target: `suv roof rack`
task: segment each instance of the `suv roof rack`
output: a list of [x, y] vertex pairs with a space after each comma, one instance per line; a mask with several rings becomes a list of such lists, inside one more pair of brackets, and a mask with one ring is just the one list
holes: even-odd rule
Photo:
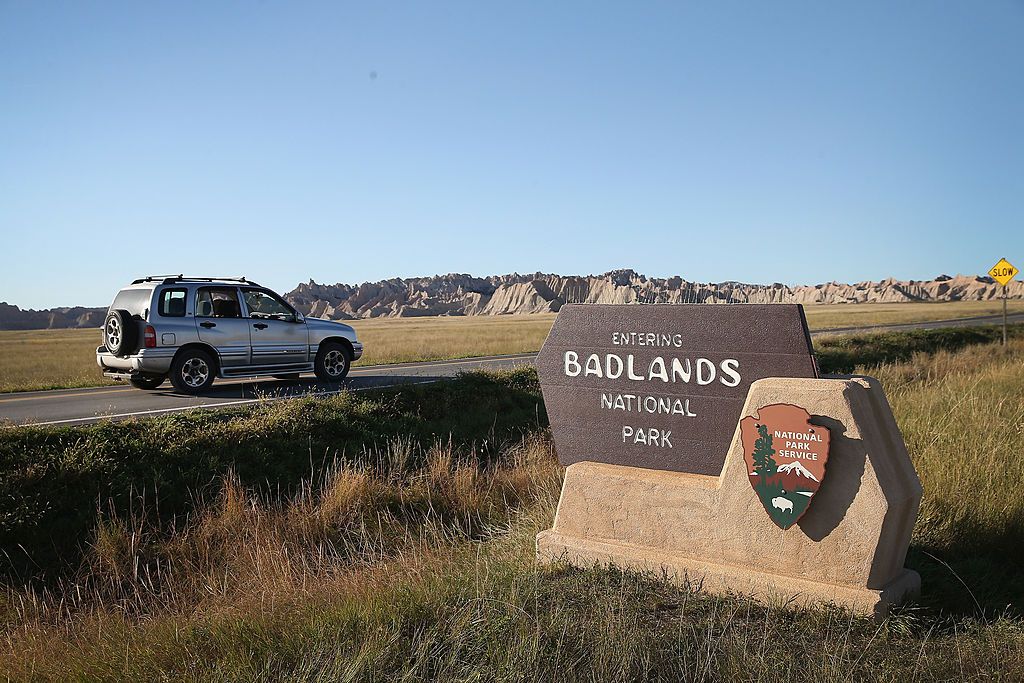
[[138, 284], [146, 282], [154, 282], [159, 281], [164, 284], [179, 282], [220, 282], [222, 281], [243, 283], [259, 287], [258, 283], [248, 280], [244, 277], [195, 277], [191, 276], [187, 277], [182, 274], [176, 275], [152, 275], [142, 278], [134, 280], [132, 284]]
[[132, 284], [138, 284], [146, 282], [163, 281], [173, 278], [180, 278], [184, 276], [179, 274], [180, 275], [151, 275], [141, 278], [133, 280]]

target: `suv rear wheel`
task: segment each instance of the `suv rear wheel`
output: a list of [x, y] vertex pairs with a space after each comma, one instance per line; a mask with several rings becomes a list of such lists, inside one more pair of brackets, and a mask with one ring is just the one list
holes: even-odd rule
[[159, 387], [167, 379], [166, 375], [137, 375], [130, 378], [130, 384], [138, 389], [147, 390], [153, 390]]
[[341, 344], [332, 342], [320, 344], [315, 360], [314, 368], [316, 376], [322, 381], [335, 382], [344, 379], [348, 374], [351, 363], [351, 355], [347, 348]]
[[183, 393], [194, 394], [204, 391], [213, 384], [215, 377], [215, 364], [209, 353], [199, 349], [187, 349], [177, 354], [172, 363], [170, 377], [172, 383], [177, 390]]

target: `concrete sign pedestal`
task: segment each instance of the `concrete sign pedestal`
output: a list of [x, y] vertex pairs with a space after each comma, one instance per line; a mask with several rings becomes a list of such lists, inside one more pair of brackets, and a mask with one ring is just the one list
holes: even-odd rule
[[903, 564], [923, 491], [879, 382], [869, 378], [832, 379], [768, 378], [752, 382], [740, 417], [753, 416], [763, 407], [785, 402], [807, 409], [812, 423], [828, 429], [832, 440], [826, 475], [809, 508], [794, 526], [784, 530], [772, 522], [750, 484], [738, 425], [719, 477], [587, 461], [568, 465], [553, 529], [538, 534], [537, 554], [544, 561], [567, 561], [576, 565], [610, 564], [639, 570], [664, 570], [677, 579], [701, 583], [704, 590], [729, 591], [802, 604], [835, 602], [859, 613], [881, 616], [889, 606], [920, 590], [920, 577]]

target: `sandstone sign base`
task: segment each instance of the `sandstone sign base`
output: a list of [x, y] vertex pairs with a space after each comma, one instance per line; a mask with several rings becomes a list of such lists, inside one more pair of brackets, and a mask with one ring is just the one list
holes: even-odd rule
[[764, 406], [786, 402], [804, 407], [812, 416], [812, 423], [829, 429], [832, 439], [827, 473], [809, 509], [796, 525], [784, 531], [772, 522], [749, 484], [738, 428], [721, 474], [716, 477], [582, 461], [568, 466], [553, 528], [537, 535], [537, 553], [541, 560], [567, 561], [575, 565], [613, 564], [624, 568], [665, 571], [677, 580], [687, 580], [715, 592], [733, 592], [803, 604], [833, 602], [863, 614], [883, 615], [889, 606], [920, 590], [920, 576], [902, 566], [923, 491], [880, 385], [873, 379], [811, 379], [769, 378], [752, 384], [741, 417], [753, 415]]

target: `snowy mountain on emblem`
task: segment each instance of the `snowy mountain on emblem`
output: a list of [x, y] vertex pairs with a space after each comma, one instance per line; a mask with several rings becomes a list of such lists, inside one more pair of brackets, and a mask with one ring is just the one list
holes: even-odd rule
[[804, 467], [802, 465], [799, 461], [795, 460], [785, 465], [782, 465], [777, 468], [778, 472], [788, 474], [805, 477], [820, 483], [818, 479]]

